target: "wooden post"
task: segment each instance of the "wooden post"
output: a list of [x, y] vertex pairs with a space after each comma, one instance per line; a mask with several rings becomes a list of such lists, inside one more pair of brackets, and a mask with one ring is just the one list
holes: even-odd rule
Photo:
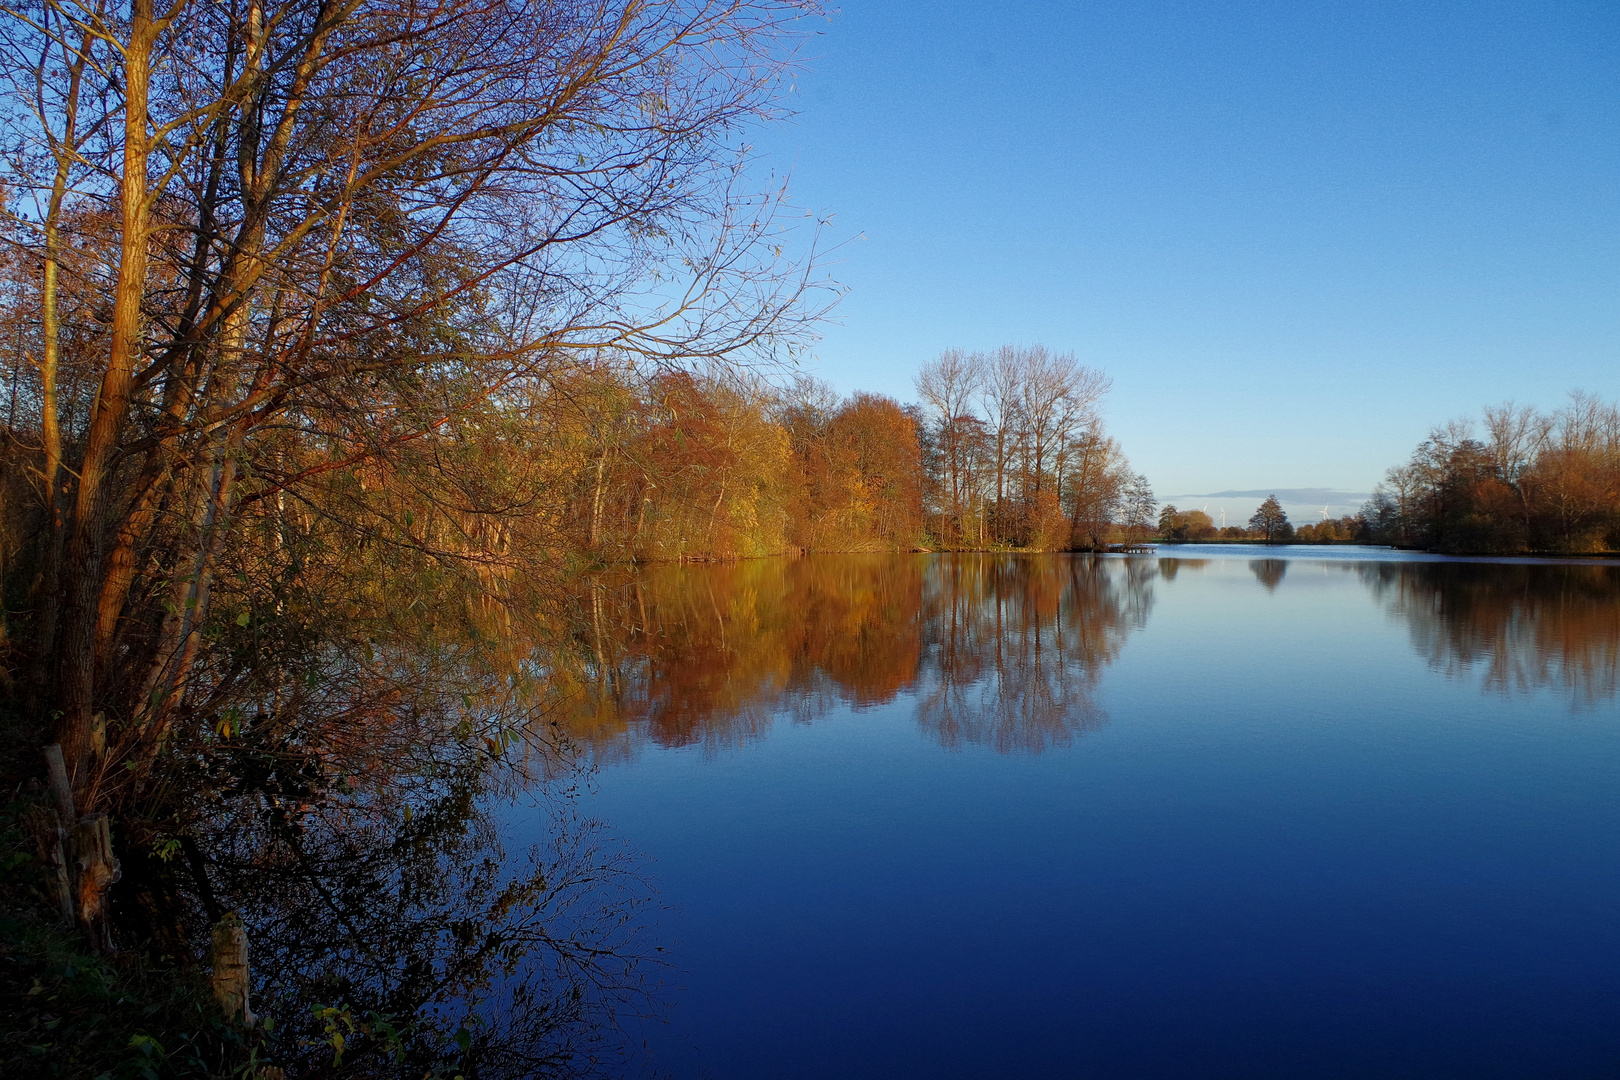
[[[58, 901], [65, 917], [71, 925], [76, 907], [79, 924], [92, 951], [111, 951], [112, 947], [107, 906], [107, 891], [121, 876], [121, 869], [113, 854], [108, 816], [102, 812], [78, 818], [60, 744], [49, 744], [43, 751], [47, 766], [49, 783], [58, 805], [60, 819], [57, 825], [58, 840], [54, 847], [45, 846], [47, 862], [61, 868], [53, 874], [53, 885], [67, 893], [65, 899], [59, 890]], [[61, 840], [64, 835], [68, 842], [64, 859]]]
[[109, 821], [105, 813], [86, 816], [74, 826], [70, 837], [76, 871], [79, 924], [92, 951], [111, 951], [110, 922], [107, 909], [107, 891], [122, 876], [112, 851]]
[[248, 942], [246, 928], [237, 912], [229, 912], [219, 920], [212, 931], [212, 983], [214, 994], [227, 1021], [232, 1021], [240, 1012], [245, 1027], [253, 1027], [258, 1019], [249, 1007], [249, 987]]
[[62, 747], [54, 743], [44, 747], [43, 752], [46, 761], [50, 786], [58, 804], [58, 812], [62, 823], [70, 828], [77, 820], [78, 816], [75, 810], [71, 784], [66, 772]]

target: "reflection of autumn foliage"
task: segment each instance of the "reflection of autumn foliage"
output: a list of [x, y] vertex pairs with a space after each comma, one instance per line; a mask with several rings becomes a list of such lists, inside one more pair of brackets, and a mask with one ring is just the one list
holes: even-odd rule
[[1620, 673], [1620, 568], [1588, 565], [1414, 564], [1381, 563], [1362, 566], [1359, 572], [1388, 609], [1406, 620], [1414, 648], [1436, 669], [1452, 675], [1484, 669], [1486, 688], [1500, 692], [1552, 688], [1565, 692], [1577, 703], [1588, 705], [1614, 697]]
[[572, 735], [604, 752], [627, 751], [640, 734], [664, 745], [728, 745], [762, 735], [778, 713], [809, 721], [836, 704], [865, 708], [915, 694], [920, 725], [946, 746], [984, 743], [1002, 752], [1038, 750], [1065, 743], [1103, 719], [1091, 696], [1101, 672], [1117, 655], [1129, 631], [1145, 623], [1154, 571], [1150, 564], [1080, 557], [965, 556], [953, 557], [855, 555], [686, 567], [655, 566], [618, 585], [601, 584], [591, 593], [592, 620], [584, 685], [565, 682]]

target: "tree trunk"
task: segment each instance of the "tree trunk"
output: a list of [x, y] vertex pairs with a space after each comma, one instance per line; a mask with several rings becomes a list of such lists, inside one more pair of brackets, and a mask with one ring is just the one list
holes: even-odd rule
[[[44, 460], [42, 474], [44, 525], [40, 535], [40, 560], [34, 593], [37, 613], [37, 656], [54, 657], [61, 604], [61, 569], [65, 528], [66, 476], [63, 466], [58, 381], [60, 362], [60, 316], [59, 311], [61, 236], [61, 213], [80, 141], [77, 125], [79, 101], [86, 58], [90, 53], [93, 35], [87, 30], [68, 64], [69, 81], [63, 109], [63, 127], [60, 138], [49, 139], [57, 166], [43, 223], [45, 248], [41, 294], [42, 353], [38, 367], [41, 381], [41, 437]], [[34, 690], [39, 699], [49, 699], [54, 673], [43, 663], [37, 666]]]
[[61, 715], [57, 732], [71, 779], [82, 784], [79, 774], [90, 749], [90, 726], [96, 688], [94, 656], [101, 585], [101, 563], [110, 487], [109, 469], [128, 417], [135, 365], [142, 350], [141, 312], [148, 266], [148, 98], [151, 52], [156, 33], [152, 0], [131, 0], [129, 41], [123, 50], [125, 85], [123, 166], [121, 181], [121, 252], [115, 287], [108, 366], [102, 377], [86, 438], [67, 560], [66, 605], [59, 692]]
[[599, 543], [601, 519], [604, 494], [604, 483], [605, 467], [609, 451], [605, 444], [597, 460], [592, 516], [589, 537], [590, 548], [595, 549]]

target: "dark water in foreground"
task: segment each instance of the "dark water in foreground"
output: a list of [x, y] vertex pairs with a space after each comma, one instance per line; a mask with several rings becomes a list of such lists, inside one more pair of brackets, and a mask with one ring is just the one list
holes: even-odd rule
[[1184, 549], [1170, 557], [833, 557], [652, 570], [615, 595], [607, 620], [636, 629], [598, 637], [602, 682], [576, 723], [602, 763], [582, 807], [644, 853], [668, 909], [658, 921], [677, 989], [667, 1025], [650, 1034], [657, 1064], [681, 1077], [1620, 1076], [1620, 567], [1367, 559], [1367, 551]]

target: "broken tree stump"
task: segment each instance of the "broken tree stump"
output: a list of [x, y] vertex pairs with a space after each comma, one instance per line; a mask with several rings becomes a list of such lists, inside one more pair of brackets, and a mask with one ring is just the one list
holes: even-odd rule
[[113, 855], [108, 817], [104, 812], [86, 816], [73, 827], [71, 834], [71, 847], [77, 885], [78, 920], [87, 942], [93, 951], [110, 952], [112, 948], [107, 892], [121, 875], [119, 866]]
[[228, 1023], [240, 1013], [245, 1027], [252, 1028], [256, 1023], [257, 1018], [249, 1006], [249, 988], [248, 941], [246, 928], [237, 912], [229, 912], [217, 922], [212, 933], [212, 984], [215, 997]]

